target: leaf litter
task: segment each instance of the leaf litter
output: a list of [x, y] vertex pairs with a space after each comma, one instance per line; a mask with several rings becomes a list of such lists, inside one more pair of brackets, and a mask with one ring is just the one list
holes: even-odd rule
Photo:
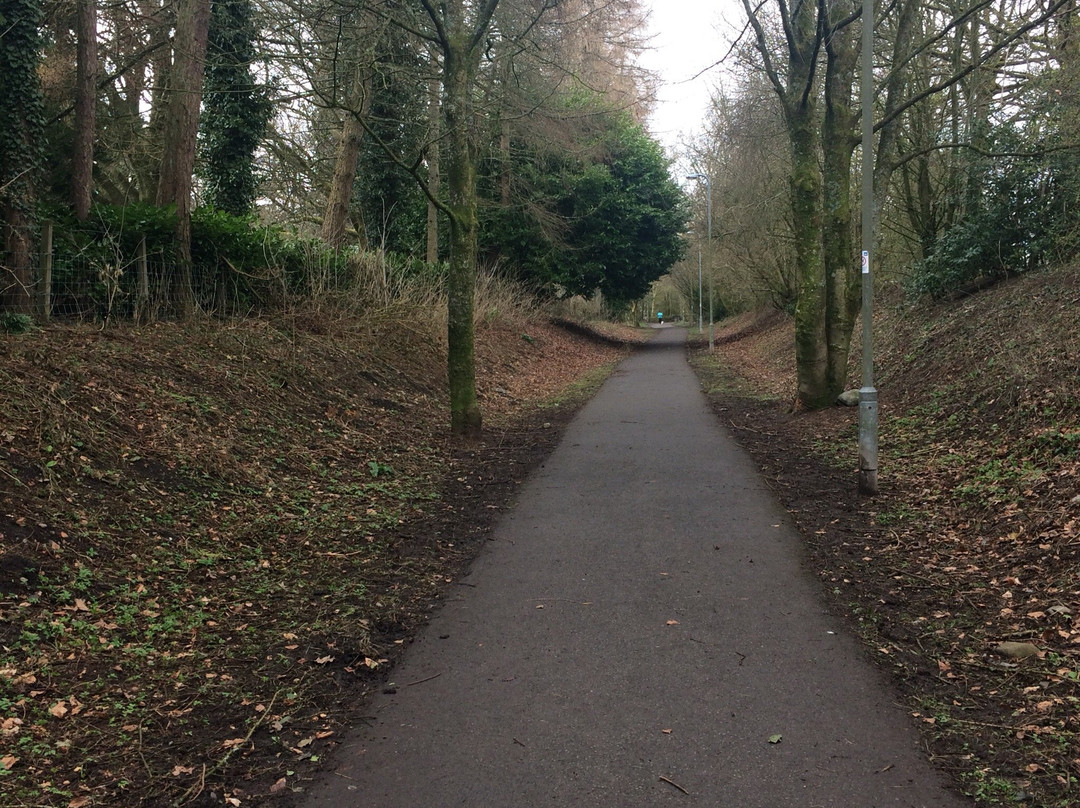
[[981, 805], [1021, 802], [1054, 808], [1077, 805], [1080, 769], [1080, 416], [1080, 273], [1068, 267], [1019, 279], [957, 303], [881, 308], [874, 319], [881, 415], [880, 496], [867, 500], [856, 495], [857, 411], [844, 408], [797, 414], [789, 412], [794, 341], [789, 317], [739, 318], [718, 333], [719, 351], [711, 361], [700, 345], [691, 352], [716, 413], [759, 461], [766, 479], [801, 528], [827, 598], [896, 679], [935, 762]]
[[287, 803], [362, 709], [364, 695], [385, 682], [394, 661], [479, 544], [530, 468], [554, 446], [560, 425], [626, 348], [596, 340], [544, 323], [494, 319], [478, 327], [478, 376], [488, 432], [483, 442], [465, 446], [447, 441], [442, 338], [406, 323], [326, 321], [313, 317], [135, 328], [53, 325], [29, 338], [0, 339], [0, 732], [0, 772], [6, 804], [56, 807]]

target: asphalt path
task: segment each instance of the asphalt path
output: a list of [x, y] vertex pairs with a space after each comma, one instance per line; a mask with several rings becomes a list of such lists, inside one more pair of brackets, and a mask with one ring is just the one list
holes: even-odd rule
[[369, 723], [356, 727], [336, 754], [334, 767], [308, 791], [307, 806], [398, 808], [593, 806], [600, 808], [700, 805], [721, 808], [957, 808], [972, 804], [952, 793], [921, 751], [912, 721], [860, 647], [823, 605], [818, 584], [806, 569], [798, 534], [748, 459], [716, 422], [685, 359], [685, 329], [662, 328], [646, 347], [627, 360], [576, 418], [546, 465], [528, 480], [515, 507], [505, 515], [484, 551], [394, 673], [396, 693], [375, 696]]

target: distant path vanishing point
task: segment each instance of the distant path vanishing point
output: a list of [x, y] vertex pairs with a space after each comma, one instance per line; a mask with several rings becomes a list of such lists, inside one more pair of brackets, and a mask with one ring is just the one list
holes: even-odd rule
[[557, 450], [523, 488], [518, 504], [504, 516], [484, 551], [395, 671], [396, 693], [377, 695], [370, 704], [371, 724], [356, 726], [336, 753], [335, 768], [312, 785], [305, 806], [343, 808], [475, 808], [702, 806], [717, 808], [957, 808], [972, 804], [952, 792], [919, 750], [917, 733], [887, 683], [838, 621], [827, 614], [793, 526], [746, 457], [717, 424], [685, 359], [684, 328], [662, 328], [649, 344], [625, 362], [573, 422]]

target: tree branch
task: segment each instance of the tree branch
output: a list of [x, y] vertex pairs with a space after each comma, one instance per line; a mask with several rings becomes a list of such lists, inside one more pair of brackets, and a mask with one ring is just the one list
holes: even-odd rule
[[977, 60], [951, 76], [923, 90], [897, 106], [893, 112], [874, 124], [874, 132], [878, 131], [885, 125], [918, 103], [960, 81], [985, 64], [1003, 50], [1011, 45], [1031, 30], [1046, 22], [1060, 9], [1073, 0], [1053, 0], [1050, 6], [1035, 19], [1023, 25], [1007, 37], [992, 47]]

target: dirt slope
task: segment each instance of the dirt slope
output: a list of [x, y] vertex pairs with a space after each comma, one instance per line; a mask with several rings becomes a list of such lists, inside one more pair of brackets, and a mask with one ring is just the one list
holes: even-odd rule
[[538, 322], [493, 318], [478, 331], [479, 375], [488, 436], [480, 445], [458, 445], [448, 440], [442, 344], [422, 326], [390, 320], [355, 323], [310, 317], [139, 329], [56, 326], [21, 336], [0, 335], [0, 801], [6, 806], [250, 805], [289, 797], [297, 771], [317, 765], [343, 723], [354, 721], [365, 691], [382, 683], [398, 649], [429, 612], [525, 473], [551, 448], [560, 427], [584, 394], [628, 348]]
[[695, 360], [719, 414], [760, 461], [764, 474], [803, 528], [827, 594], [865, 637], [869, 654], [896, 674], [933, 757], [984, 805], [1032, 804], [1060, 808], [1080, 804], [1080, 398], [1080, 274], [1073, 268], [1023, 278], [951, 305], [880, 308], [875, 323], [877, 381], [882, 403], [880, 497], [863, 500], [856, 495], [857, 412], [842, 408], [797, 416], [788, 412], [793, 383], [793, 327], [784, 316], [745, 317], [721, 330], [714, 359], [697, 350]]

